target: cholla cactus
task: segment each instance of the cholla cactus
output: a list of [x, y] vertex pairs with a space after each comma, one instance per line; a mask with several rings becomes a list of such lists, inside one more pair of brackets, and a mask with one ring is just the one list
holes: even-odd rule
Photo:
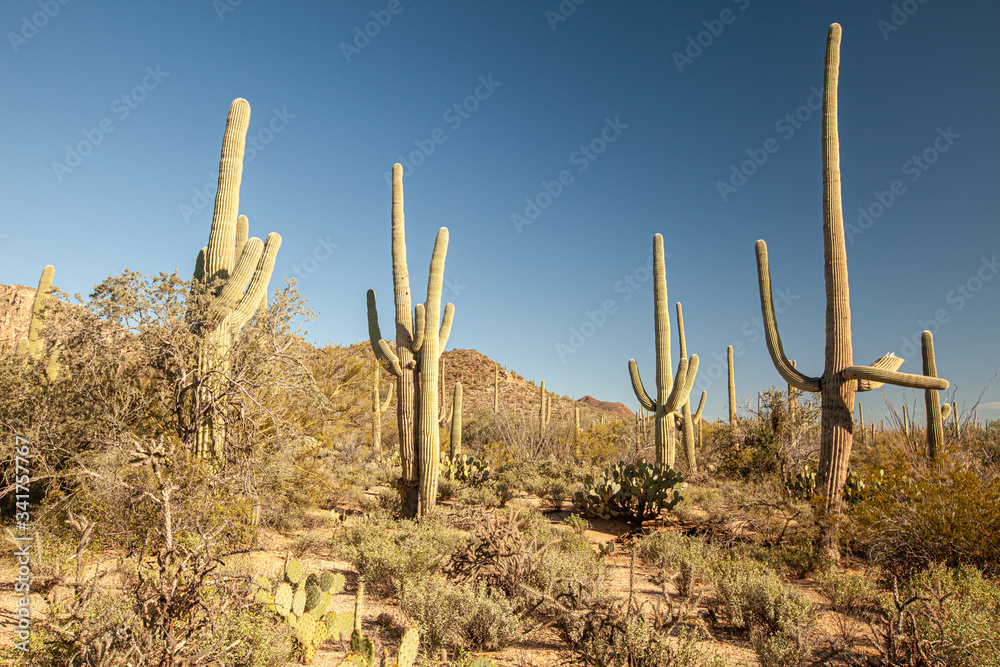
[[656, 361], [656, 400], [649, 396], [642, 383], [635, 360], [629, 359], [629, 372], [635, 394], [643, 408], [655, 412], [655, 444], [657, 465], [673, 466], [675, 454], [671, 413], [675, 412], [687, 401], [694, 382], [699, 362], [696, 354], [689, 360], [683, 357], [679, 362], [675, 381], [671, 375], [670, 330], [663, 245], [663, 237], [657, 233], [654, 237], [654, 302]]
[[220, 457], [225, 439], [225, 421], [216, 409], [213, 397], [220, 394], [229, 365], [229, 355], [234, 338], [265, 302], [267, 289], [281, 241], [280, 235], [271, 232], [264, 243], [258, 238], [249, 238], [249, 225], [246, 215], [238, 215], [239, 199], [246, 136], [251, 109], [245, 99], [233, 100], [226, 125], [220, 163], [218, 188], [208, 245], [199, 252], [194, 273], [194, 281], [210, 287], [209, 300], [194, 316], [194, 328], [202, 337], [199, 359], [200, 386], [196, 394], [193, 409], [196, 423], [195, 452], [202, 457]]

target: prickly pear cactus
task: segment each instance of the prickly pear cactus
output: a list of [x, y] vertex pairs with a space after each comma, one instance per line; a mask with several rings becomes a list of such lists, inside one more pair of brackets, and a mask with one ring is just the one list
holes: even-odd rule
[[297, 585], [300, 581], [302, 577], [303, 571], [301, 564], [294, 560], [289, 559], [286, 564], [284, 572], [286, 580], [293, 585]]
[[604, 473], [596, 479], [591, 475], [586, 478], [583, 490], [576, 493], [575, 500], [585, 516], [599, 518], [618, 518], [627, 520], [635, 532], [641, 532], [643, 522], [657, 517], [663, 509], [672, 510], [682, 498], [674, 487], [683, 482], [683, 476], [666, 466], [640, 461], [632, 464], [619, 462], [605, 469]]

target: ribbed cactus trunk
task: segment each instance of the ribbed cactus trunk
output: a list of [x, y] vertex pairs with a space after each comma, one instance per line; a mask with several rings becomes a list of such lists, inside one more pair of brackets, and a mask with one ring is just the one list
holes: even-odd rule
[[727, 349], [728, 367], [728, 381], [729, 403], [729, 421], [730, 427], [735, 428], [736, 422], [736, 406], [735, 383], [734, 368], [733, 347], [729, 345]]
[[456, 382], [454, 389], [452, 408], [451, 430], [450, 441], [450, 459], [453, 460], [461, 454], [462, 422], [462, 397], [463, 387], [461, 382]]
[[[438, 423], [438, 362], [450, 331], [451, 323], [450, 313], [446, 315], [442, 324], [441, 299], [445, 261], [449, 237], [448, 228], [441, 228], [438, 233], [432, 254], [426, 300], [422, 308], [418, 305], [416, 318], [417, 330], [414, 348], [418, 355], [417, 367], [420, 377], [421, 400], [419, 405], [417, 443], [419, 451], [420, 515], [425, 517], [435, 507], [438, 486], [440, 451], [440, 435]], [[453, 312], [453, 307], [449, 304], [448, 310]]]
[[904, 435], [908, 437], [910, 433], [910, 420], [908, 414], [908, 409], [906, 404], [904, 403], [902, 407], [902, 423]]
[[[684, 448], [686, 462], [691, 473], [697, 473], [696, 450], [696, 444], [690, 402], [690, 396], [682, 406], [682, 441]], [[682, 303], [676, 302], [676, 314], [678, 325], [679, 353], [682, 359], [687, 359], [686, 341], [682, 307]]]
[[540, 401], [539, 422], [539, 432], [544, 432], [546, 412], [546, 403], [545, 380], [541, 381], [539, 396]]
[[657, 394], [655, 401], [643, 387], [635, 360], [629, 360], [629, 370], [634, 392], [641, 405], [654, 413], [656, 464], [673, 467], [675, 455], [672, 415], [687, 400], [694, 382], [698, 365], [698, 358], [695, 354], [690, 361], [682, 358], [679, 363], [675, 382], [671, 376], [670, 333], [668, 300], [662, 235], [656, 234], [654, 238], [654, 324], [656, 379]]
[[235, 336], [258, 311], [264, 298], [281, 241], [280, 235], [271, 232], [263, 243], [259, 238], [249, 238], [249, 224], [246, 216], [238, 214], [246, 135], [250, 117], [250, 108], [245, 99], [236, 99], [231, 105], [227, 119], [220, 161], [218, 187], [208, 245], [200, 250], [193, 279], [215, 287], [205, 310], [190, 313], [195, 330], [201, 337], [198, 364], [198, 384], [193, 402], [194, 452], [205, 459], [222, 457], [227, 436], [224, 413], [230, 406], [219, 405], [220, 397], [226, 394], [231, 350]]
[[494, 414], [497, 414], [499, 409], [499, 370], [497, 366], [495, 366], [494, 371], [494, 385], [493, 408]]
[[[925, 408], [927, 423], [926, 433], [927, 453], [930, 460], [936, 460], [938, 452], [942, 448], [944, 441], [941, 404], [938, 390], [925, 389]], [[937, 377], [937, 372], [933, 341], [933, 337], [930, 331], [923, 331], [921, 339], [923, 374], [929, 377]], [[957, 411], [955, 417], [957, 425]]]

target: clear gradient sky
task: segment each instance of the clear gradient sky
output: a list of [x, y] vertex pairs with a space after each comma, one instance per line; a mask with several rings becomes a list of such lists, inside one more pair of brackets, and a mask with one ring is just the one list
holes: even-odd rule
[[[225, 117], [231, 100], [244, 96], [253, 107], [240, 202], [254, 236], [283, 235], [272, 290], [288, 274], [320, 315], [308, 328], [311, 342], [351, 343], [366, 338], [365, 291], [377, 290], [384, 331], [392, 318], [388, 170], [404, 159], [409, 270], [415, 301], [425, 298], [428, 263], [436, 229], [450, 228], [445, 297], [457, 306], [449, 348], [473, 348], [563, 395], [596, 397], [638, 407], [627, 377], [627, 360], [635, 357], [649, 388], [654, 380], [653, 306], [648, 264], [655, 232], [666, 238], [669, 299], [683, 302], [689, 351], [702, 357], [697, 390], [708, 389], [707, 418], [726, 414], [725, 346], [737, 346], [737, 394], [747, 400], [763, 387], [784, 385], [769, 359], [761, 331], [753, 242], [767, 240], [785, 350], [808, 375], [822, 372], [824, 338], [819, 91], [827, 26], [841, 22], [840, 131], [844, 197], [856, 363], [868, 363], [891, 350], [907, 359], [901, 371], [920, 373], [919, 331], [935, 330], [938, 372], [956, 387], [959, 405], [969, 407], [1000, 367], [1000, 125], [999, 5], [995, 1], [773, 2], [742, 0], [688, 2], [378, 0], [350, 2], [5, 0], [0, 6], [0, 69], [7, 99], [0, 109], [0, 283], [36, 284], [43, 265], [53, 263], [59, 288], [86, 295], [96, 283], [123, 270], [191, 272], [198, 249], [207, 242]], [[988, 390], [978, 417], [1000, 417], [1000, 380]], [[882, 417], [881, 395], [863, 394], [867, 416]], [[886, 393], [898, 406], [904, 390], [890, 386]]]

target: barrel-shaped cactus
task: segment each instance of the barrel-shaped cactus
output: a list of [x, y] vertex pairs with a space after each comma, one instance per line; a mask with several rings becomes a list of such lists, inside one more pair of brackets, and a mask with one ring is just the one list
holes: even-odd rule
[[681, 408], [687, 401], [695, 379], [699, 361], [696, 354], [690, 360], [682, 357], [679, 362], [675, 380], [671, 374], [670, 330], [663, 242], [663, 236], [657, 233], [654, 237], [654, 323], [656, 358], [656, 399], [652, 398], [643, 386], [635, 359], [629, 360], [629, 372], [635, 394], [643, 408], [655, 412], [655, 444], [657, 465], [673, 466], [675, 454], [671, 413]]
[[808, 376], [794, 368], [785, 355], [778, 332], [773, 302], [766, 244], [762, 239], [756, 242], [759, 285], [767, 346], [775, 367], [788, 384], [800, 390], [821, 393], [821, 441], [817, 491], [825, 500], [825, 508], [831, 519], [821, 523], [820, 546], [828, 556], [839, 556], [839, 519], [842, 497], [853, 440], [853, 412], [856, 391], [872, 390], [886, 383], [925, 389], [946, 389], [948, 384], [946, 380], [896, 372], [902, 360], [892, 354], [882, 357], [869, 366], [854, 366], [849, 291], [841, 193], [837, 104], [841, 31], [840, 25], [834, 23], [829, 29], [826, 48], [822, 116], [824, 271], [827, 297], [825, 367], [820, 377]]

